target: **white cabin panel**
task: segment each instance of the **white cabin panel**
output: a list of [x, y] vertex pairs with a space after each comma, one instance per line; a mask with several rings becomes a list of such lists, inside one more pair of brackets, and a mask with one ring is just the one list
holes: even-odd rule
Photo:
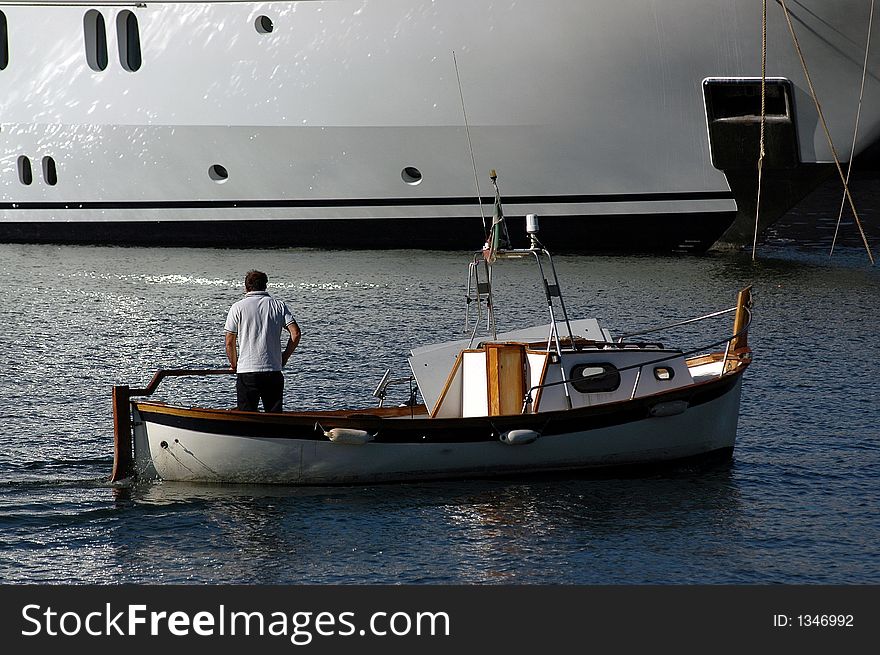
[[462, 416], [462, 386], [463, 368], [459, 359], [457, 360], [448, 380], [446, 387], [438, 402], [440, 402], [434, 414], [434, 418], [456, 418]]
[[636, 396], [645, 396], [692, 384], [694, 380], [683, 357], [677, 359], [645, 366], [639, 380]]
[[462, 352], [462, 417], [488, 416], [487, 373], [485, 352]]
[[[537, 352], [527, 351], [527, 380], [530, 389], [542, 384], [546, 365], [549, 355], [545, 352]], [[534, 411], [535, 392], [532, 392], [532, 407], [531, 411]]]
[[[631, 399], [638, 380], [635, 396], [641, 397], [692, 384], [693, 380], [683, 357], [674, 352], [639, 348], [630, 350], [626, 349], [589, 350], [573, 353], [563, 353], [563, 359], [568, 385], [557, 384], [543, 387], [538, 397], [537, 410], [543, 412], [568, 409], [564, 387], [569, 389], [572, 407], [584, 407]], [[582, 377], [585, 369], [592, 374], [598, 373], [602, 366], [612, 366], [619, 371], [619, 383], [604, 391], [589, 392], [578, 389], [573, 380]], [[549, 363], [544, 385], [562, 381], [559, 364]], [[656, 363], [649, 363], [639, 369], [638, 364], [661, 360], [670, 356], [674, 358]]]

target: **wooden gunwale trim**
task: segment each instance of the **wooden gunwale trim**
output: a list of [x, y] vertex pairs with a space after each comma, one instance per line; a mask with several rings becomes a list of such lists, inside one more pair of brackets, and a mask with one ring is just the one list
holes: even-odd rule
[[534, 429], [546, 436], [585, 431], [650, 419], [650, 408], [657, 403], [675, 400], [686, 400], [692, 408], [718, 399], [731, 391], [750, 363], [745, 359], [733, 370], [717, 378], [647, 396], [587, 407], [532, 414], [518, 414], [501, 416], [433, 419], [426, 414], [409, 420], [384, 419], [374, 412], [357, 415], [343, 412], [305, 412], [272, 414], [201, 408], [183, 408], [133, 401], [144, 421], [221, 436], [326, 441], [322, 431], [335, 427], [349, 427], [368, 430], [376, 435], [373, 443], [464, 443], [496, 440], [499, 434], [510, 429]]
[[686, 363], [689, 368], [702, 365], [720, 362], [724, 360], [724, 352], [715, 352], [686, 359]]
[[[715, 352], [708, 354], [702, 355], [692, 358], [686, 360], [686, 363], [689, 368], [706, 364], [717, 363], [724, 361], [724, 352]], [[750, 359], [752, 351], [750, 347], [746, 346], [731, 351], [727, 356], [728, 363]], [[725, 374], [727, 374], [731, 371], [726, 371]]]
[[408, 417], [412, 414], [418, 418], [426, 418], [428, 414], [424, 405], [381, 408], [368, 408], [341, 410], [321, 410], [302, 412], [287, 411], [279, 413], [253, 412], [234, 409], [224, 409], [176, 406], [162, 402], [145, 400], [132, 400], [132, 404], [140, 411], [147, 411], [151, 413], [198, 418], [215, 419], [221, 416], [224, 421], [261, 423], [286, 423], [288, 419], [305, 418], [354, 418], [375, 419]]

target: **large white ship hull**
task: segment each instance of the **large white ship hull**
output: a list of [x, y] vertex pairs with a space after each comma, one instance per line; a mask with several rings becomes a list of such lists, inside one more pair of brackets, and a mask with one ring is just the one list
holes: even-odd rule
[[[622, 2], [418, 0], [340, 0], [289, 2], [170, 2], [114, 5], [81, 3], [0, 3], [5, 54], [0, 61], [0, 241], [282, 245], [471, 247], [483, 237], [476, 184], [491, 216], [488, 169], [497, 169], [508, 216], [541, 213], [544, 236], [569, 249], [705, 249], [735, 220], [738, 202], [727, 176], [713, 164], [703, 81], [716, 78], [755, 79], [761, 72], [761, 3], [746, 0], [681, 3], [628, 0]], [[838, 151], [848, 155], [859, 94], [870, 2], [806, 0], [790, 7], [814, 85]], [[768, 18], [768, 75], [791, 81], [797, 167], [828, 166], [834, 161], [780, 7], [772, 2]], [[880, 137], [877, 78], [868, 74], [856, 153]], [[88, 57], [97, 47], [86, 12], [98, 12], [106, 27], [106, 67], [98, 71]], [[137, 71], [127, 59], [128, 16], [137, 23]], [[796, 201], [788, 187], [765, 192], [787, 194], [779, 203]], [[877, 71], [878, 59], [871, 53], [868, 70]]]

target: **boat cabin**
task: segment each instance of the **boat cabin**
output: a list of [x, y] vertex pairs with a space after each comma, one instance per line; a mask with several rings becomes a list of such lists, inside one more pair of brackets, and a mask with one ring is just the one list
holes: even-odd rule
[[[550, 325], [502, 334], [496, 340], [483, 342], [472, 348], [463, 347], [459, 341], [413, 349], [408, 362], [431, 417], [447, 418], [536, 413], [586, 407], [631, 399], [693, 384], [694, 379], [681, 351], [667, 349], [657, 343], [615, 343], [594, 318], [571, 322], [575, 336], [573, 348], [564, 342], [558, 352], [549, 345]], [[544, 340], [535, 339], [543, 332]]]
[[526, 249], [505, 249], [493, 253], [493, 259], [533, 259], [538, 268], [550, 316], [549, 324], [499, 334], [495, 332], [494, 303], [492, 299], [492, 272], [489, 260], [483, 251], [475, 253], [469, 270], [467, 303], [476, 303], [479, 318], [485, 303], [487, 338], [477, 342], [475, 325], [471, 338], [432, 345], [412, 350], [408, 362], [430, 418], [464, 418], [538, 413], [587, 407], [637, 398], [693, 384], [694, 379], [682, 351], [666, 349], [659, 343], [614, 341], [610, 333], [595, 319], [570, 320], [551, 255], [537, 240], [537, 216], [529, 215], [527, 222], [531, 245]]

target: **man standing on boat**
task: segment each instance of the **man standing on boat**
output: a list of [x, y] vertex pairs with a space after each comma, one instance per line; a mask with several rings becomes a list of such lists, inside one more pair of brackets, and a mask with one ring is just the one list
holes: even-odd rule
[[[282, 369], [296, 348], [301, 338], [301, 331], [293, 315], [283, 302], [274, 298], [266, 291], [268, 278], [264, 272], [253, 270], [247, 273], [245, 279], [245, 297], [233, 304], [228, 313], [225, 325], [226, 337], [225, 341], [226, 353], [232, 370], [236, 371], [237, 408], [241, 410], [257, 411], [261, 399], [265, 412], [282, 412], [284, 380]], [[290, 333], [285, 349], [282, 353], [280, 338], [285, 329]]]

